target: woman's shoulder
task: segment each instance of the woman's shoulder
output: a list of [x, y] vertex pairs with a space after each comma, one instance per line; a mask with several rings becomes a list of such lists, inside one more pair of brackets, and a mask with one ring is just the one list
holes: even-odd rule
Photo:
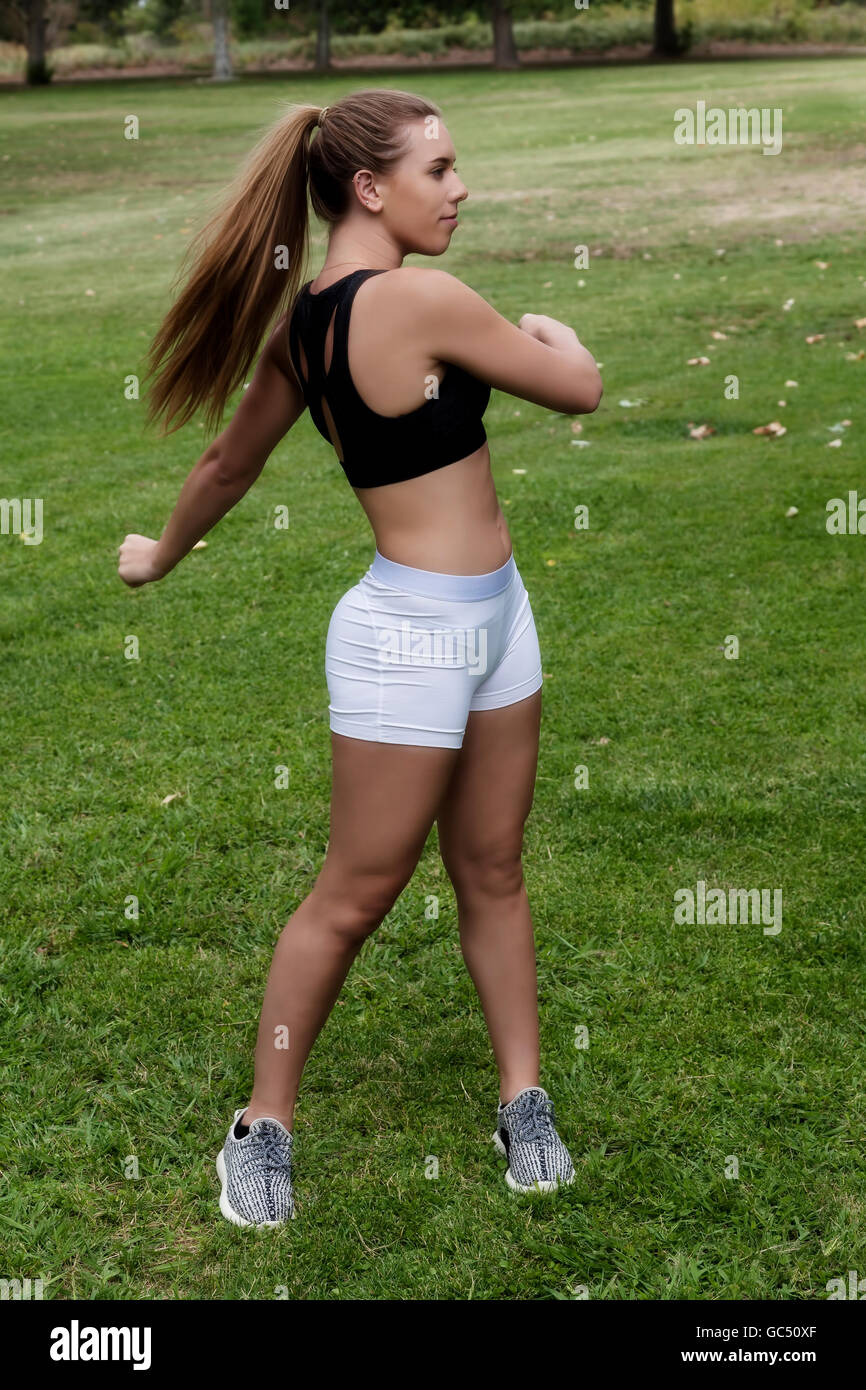
[[434, 267], [409, 265], [393, 268], [380, 273], [375, 278], [382, 283], [390, 283], [391, 287], [398, 288], [402, 291], [417, 293], [434, 293], [450, 286], [463, 286], [463, 282], [457, 277], [444, 270]]
[[480, 296], [456, 276], [442, 269], [424, 266], [400, 266], [367, 277], [363, 284], [377, 286], [366, 294], [371, 301], [375, 299], [384, 308], [402, 311], [417, 323], [421, 322], [418, 316], [431, 313], [446, 317], [457, 314], [466, 309], [470, 300], [478, 301]]

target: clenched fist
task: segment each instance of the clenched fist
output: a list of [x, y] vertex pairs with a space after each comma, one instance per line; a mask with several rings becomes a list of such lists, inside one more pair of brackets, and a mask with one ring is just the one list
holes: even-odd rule
[[163, 572], [157, 568], [155, 553], [158, 541], [135, 533], [127, 535], [118, 549], [118, 575], [129, 587], [138, 587], [148, 582], [154, 581], [163, 577]]

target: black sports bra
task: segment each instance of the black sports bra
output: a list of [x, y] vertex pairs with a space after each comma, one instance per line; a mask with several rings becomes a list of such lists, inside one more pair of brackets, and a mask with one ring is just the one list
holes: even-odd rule
[[[341, 464], [352, 487], [374, 487], [412, 479], [466, 457], [482, 446], [487, 438], [482, 419], [491, 395], [490, 386], [454, 364], [448, 363], [437, 394], [412, 411], [395, 417], [382, 416], [368, 407], [355, 389], [348, 366], [347, 340], [352, 301], [361, 283], [370, 276], [385, 273], [384, 269], [358, 269], [313, 296], [307, 282], [295, 300], [289, 326], [289, 347], [292, 363], [317, 430], [334, 447], [322, 408], [323, 391], [344, 453]], [[331, 364], [327, 374], [324, 369], [326, 336], [336, 304]], [[310, 378], [302, 375], [298, 345], [301, 334]]]

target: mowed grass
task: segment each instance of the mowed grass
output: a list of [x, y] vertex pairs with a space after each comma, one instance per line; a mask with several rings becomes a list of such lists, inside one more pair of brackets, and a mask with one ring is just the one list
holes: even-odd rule
[[[865, 486], [865, 306], [864, 63], [850, 59], [398, 78], [442, 104], [471, 196], [449, 253], [439, 261], [512, 319], [540, 311], [570, 322], [603, 365], [605, 399], [576, 435], [573, 420], [495, 392], [486, 419], [496, 481], [538, 626], [546, 680], [539, 774], [524, 856], [538, 949], [543, 1075], [578, 1175], [552, 1202], [515, 1199], [491, 1144], [498, 1083], [480, 1005], [459, 953], [455, 903], [432, 833], [412, 882], [360, 955], [306, 1067], [295, 1124], [298, 1219], [281, 1231], [237, 1231], [219, 1217], [214, 1159], [235, 1108], [249, 1099], [258, 1013], [274, 941], [319, 872], [328, 837], [330, 771], [324, 641], [331, 610], [372, 559], [374, 539], [335, 458], [305, 416], [279, 446], [250, 494], [164, 582], [133, 593], [116, 578], [116, 550], [127, 531], [158, 535], [207, 436], [198, 421], [161, 442], [123, 392], [167, 306], [184, 245], [281, 98], [333, 102], [357, 79], [94, 85], [1, 97], [3, 345], [2, 496], [44, 499], [43, 543], [2, 536], [4, 1120], [0, 1201], [5, 1277], [43, 1278], [51, 1298], [544, 1299], [823, 1299], [828, 1279], [866, 1268], [864, 1244], [864, 564], [866, 536], [827, 534], [826, 502]], [[674, 110], [697, 103], [783, 108], [784, 150], [674, 145]], [[676, 925], [674, 892], [702, 880], [710, 887], [783, 890], [783, 927]], [[310, 275], [321, 265], [325, 238], [316, 224]], [[137, 144], [122, 137], [128, 113], [142, 122]], [[751, 432], [776, 419], [788, 428], [778, 439]], [[575, 505], [589, 507], [589, 529], [574, 530]], [[716, 430], [697, 442], [689, 422]]]

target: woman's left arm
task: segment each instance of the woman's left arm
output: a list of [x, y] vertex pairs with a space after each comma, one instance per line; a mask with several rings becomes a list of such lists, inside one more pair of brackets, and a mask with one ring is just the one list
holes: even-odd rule
[[260, 356], [253, 376], [227, 428], [209, 445], [184, 482], [178, 500], [159, 540], [129, 533], [119, 548], [118, 576], [132, 588], [164, 577], [229, 510], [244, 496], [260, 474], [271, 452], [300, 416], [307, 406], [285, 351], [285, 319], [281, 319]]

